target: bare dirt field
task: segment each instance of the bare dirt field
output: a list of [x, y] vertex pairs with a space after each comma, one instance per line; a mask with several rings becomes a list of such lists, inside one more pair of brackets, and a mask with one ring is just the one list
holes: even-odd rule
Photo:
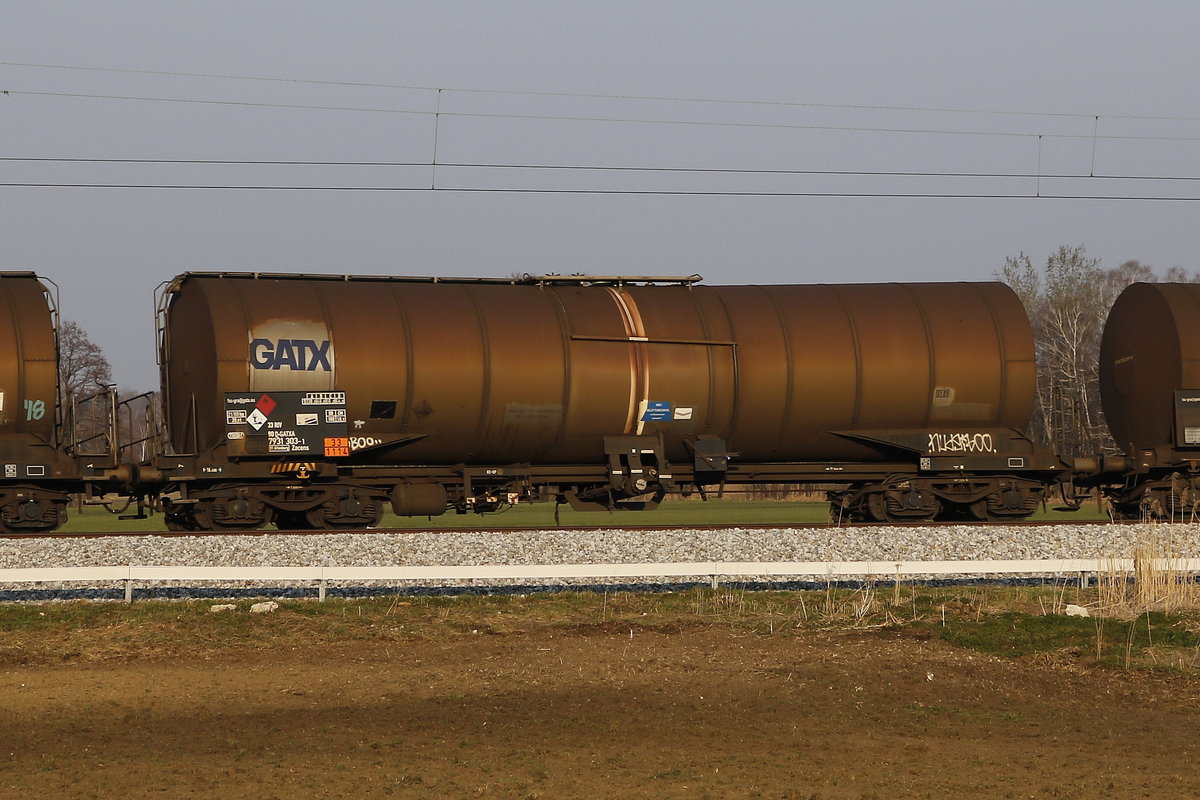
[[550, 798], [893, 798], [1193, 797], [1200, 795], [1200, 715], [1196, 704], [1200, 683], [1192, 668], [1122, 669], [1092, 663], [1081, 648], [1013, 657], [953, 646], [923, 626], [896, 624], [851, 628], [796, 626], [775, 612], [735, 621], [696, 600], [690, 613], [595, 596], [581, 606], [550, 608], [555, 601], [474, 601], [469, 609], [416, 601], [341, 604], [340, 614], [295, 602], [268, 616], [208, 614], [208, 603], [78, 608], [80, 604], [10, 607], [0, 640], [0, 798], [245, 797]]

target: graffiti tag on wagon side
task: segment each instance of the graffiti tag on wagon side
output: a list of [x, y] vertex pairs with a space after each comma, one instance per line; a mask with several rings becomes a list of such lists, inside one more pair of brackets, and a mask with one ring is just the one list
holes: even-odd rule
[[377, 437], [365, 436], [352, 436], [348, 438], [349, 448], [351, 452], [367, 449], [378, 446], [384, 443], [383, 439]]
[[996, 452], [992, 435], [987, 433], [976, 433], [959, 432], [955, 433], [929, 433], [927, 451], [933, 453], [992, 453]]

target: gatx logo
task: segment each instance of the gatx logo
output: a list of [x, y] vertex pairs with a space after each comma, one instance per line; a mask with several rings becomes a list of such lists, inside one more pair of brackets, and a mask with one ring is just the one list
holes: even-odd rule
[[309, 339], [279, 339], [257, 338], [250, 341], [249, 354], [250, 365], [257, 370], [276, 370], [287, 369], [293, 371], [332, 371], [330, 339], [319, 341]]

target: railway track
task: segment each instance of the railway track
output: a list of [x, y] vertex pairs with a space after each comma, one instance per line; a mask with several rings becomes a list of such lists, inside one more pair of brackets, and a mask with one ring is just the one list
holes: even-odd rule
[[918, 521], [904, 524], [872, 522], [848, 523], [819, 523], [771, 524], [745, 523], [710, 525], [681, 524], [624, 526], [620, 525], [568, 526], [464, 527], [393, 528], [348, 529], [336, 530], [314, 529], [281, 530], [275, 529], [185, 531], [58, 531], [46, 533], [0, 532], [0, 540], [43, 539], [84, 539], [114, 537], [122, 538], [151, 536], [164, 538], [233, 536], [244, 537], [300, 536], [382, 534], [439, 534], [474, 533], [515, 534], [525, 532], [559, 531], [589, 533], [612, 530], [657, 532], [683, 530], [699, 532], [742, 531], [816, 530], [914, 528], [948, 528], [967, 524], [973, 528], [1019, 527], [1032, 528], [1072, 525], [1120, 525], [1141, 524], [1136, 520], [1030, 520], [1019, 522], [980, 522], [962, 523], [931, 521]]

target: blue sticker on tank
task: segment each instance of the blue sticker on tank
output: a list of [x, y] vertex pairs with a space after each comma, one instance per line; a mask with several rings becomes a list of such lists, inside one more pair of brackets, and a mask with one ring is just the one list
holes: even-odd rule
[[656, 422], [671, 421], [673, 417], [672, 410], [672, 403], [663, 401], [649, 401], [643, 414], [641, 420], [645, 422]]

